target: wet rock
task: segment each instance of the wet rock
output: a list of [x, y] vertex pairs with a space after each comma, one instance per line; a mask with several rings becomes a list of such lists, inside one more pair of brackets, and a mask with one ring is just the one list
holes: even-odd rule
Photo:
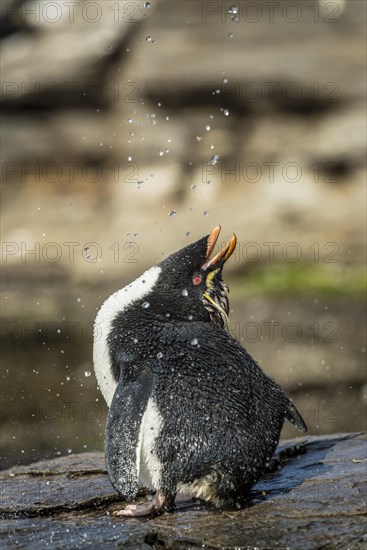
[[[1, 505], [1, 539], [7, 548], [19, 547], [36, 548], [50, 544], [54, 547], [81, 548], [113, 547], [117, 545], [128, 548], [214, 548], [219, 549], [239, 547], [324, 549], [340, 548], [361, 549], [366, 541], [365, 497], [366, 437], [362, 434], [342, 434], [328, 437], [306, 437], [285, 442], [281, 445], [269, 471], [253, 489], [248, 506], [241, 510], [215, 511], [199, 503], [179, 505], [175, 513], [152, 519], [114, 518], [109, 514], [124, 504], [115, 502], [117, 497], [108, 481], [102, 453], [89, 453], [41, 462], [24, 467], [15, 467], [1, 473], [2, 494]], [[24, 485], [19, 491], [19, 483]]]
[[2, 502], [8, 502], [1, 512], [8, 516], [12, 514], [23, 516], [37, 516], [50, 515], [67, 510], [81, 510], [116, 500], [116, 494], [107, 477], [102, 457], [87, 454], [74, 457], [68, 457], [49, 461], [45, 463], [36, 463], [29, 467], [20, 467], [2, 477]]

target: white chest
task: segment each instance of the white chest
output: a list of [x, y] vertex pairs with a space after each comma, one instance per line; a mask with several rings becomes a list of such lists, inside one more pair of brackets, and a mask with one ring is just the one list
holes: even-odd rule
[[140, 485], [150, 489], [158, 489], [160, 484], [162, 469], [162, 465], [159, 460], [155, 451], [155, 443], [160, 434], [163, 422], [162, 417], [159, 412], [156, 404], [152, 398], [149, 398], [146, 410], [142, 418], [139, 439], [139, 443], [137, 449], [137, 468]]
[[113, 322], [117, 315], [121, 313], [133, 302], [141, 299], [151, 291], [158, 279], [162, 268], [155, 266], [148, 270], [141, 276], [129, 285], [111, 295], [103, 304], [96, 317], [94, 328], [93, 358], [94, 368], [98, 384], [108, 406], [110, 405], [117, 385], [112, 374], [111, 362], [108, 345], [108, 338], [111, 331]]

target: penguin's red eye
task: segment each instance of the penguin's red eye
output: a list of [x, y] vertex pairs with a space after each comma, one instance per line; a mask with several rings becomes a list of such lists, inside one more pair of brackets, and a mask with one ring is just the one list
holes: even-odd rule
[[201, 283], [202, 279], [202, 277], [198, 275], [194, 277], [192, 282], [193, 282], [194, 285], [199, 285]]

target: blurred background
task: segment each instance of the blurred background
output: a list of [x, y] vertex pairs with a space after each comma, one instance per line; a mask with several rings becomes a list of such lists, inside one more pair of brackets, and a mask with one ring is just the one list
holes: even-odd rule
[[[266, 371], [278, 381], [301, 410], [312, 435], [365, 429], [366, 392], [364, 263], [365, 255], [365, 87], [366, 3], [359, 0], [203, 2], [198, 0], [94, 1], [3, 0], [1, 4], [2, 255], [1, 390], [1, 467], [74, 452], [102, 450], [107, 408], [95, 382], [92, 361], [92, 333], [95, 314], [106, 298], [166, 255], [209, 233], [219, 223], [223, 243], [236, 231], [239, 246], [224, 270], [231, 301], [230, 329]], [[283, 438], [299, 435], [292, 426], [284, 427]]]

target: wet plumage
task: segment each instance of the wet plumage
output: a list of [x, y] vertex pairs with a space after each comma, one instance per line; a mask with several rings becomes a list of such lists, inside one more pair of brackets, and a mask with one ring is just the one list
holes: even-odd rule
[[[230, 506], [243, 502], [253, 484], [262, 474], [278, 443], [280, 432], [286, 418], [305, 431], [304, 422], [281, 388], [265, 374], [241, 345], [229, 334], [227, 321], [228, 307], [227, 288], [221, 278], [223, 264], [230, 256], [236, 243], [234, 237], [214, 258], [209, 260], [220, 231], [217, 227], [210, 235], [172, 255], [142, 276], [134, 287], [121, 290], [110, 303], [106, 302], [97, 317], [96, 325], [100, 334], [100, 325], [108, 318], [108, 328], [95, 346], [95, 364], [97, 377], [108, 401], [113, 393], [106, 430], [106, 460], [111, 481], [118, 492], [130, 501], [134, 499], [141, 484], [157, 491], [154, 502], [140, 509], [132, 506], [120, 515], [139, 515], [173, 508], [175, 495], [179, 492], [208, 501], [219, 507]], [[105, 374], [105, 387], [100, 381]]]

